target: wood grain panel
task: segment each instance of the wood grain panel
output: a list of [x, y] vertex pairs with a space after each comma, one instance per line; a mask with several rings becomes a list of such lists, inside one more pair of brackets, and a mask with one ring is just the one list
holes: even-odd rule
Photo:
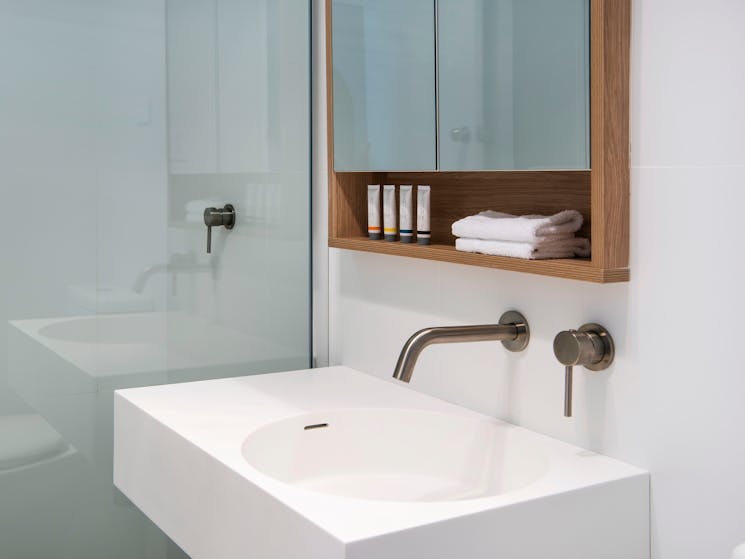
[[592, 216], [593, 264], [601, 268], [627, 267], [629, 259], [629, 220], [630, 216], [629, 97], [631, 8], [631, 0], [591, 0], [592, 23], [591, 32], [591, 148]]
[[533, 260], [493, 256], [488, 256], [457, 251], [452, 245], [435, 244], [428, 246], [413, 245], [396, 242], [374, 241], [364, 238], [329, 238], [329, 247], [401, 256], [491, 268], [600, 283], [626, 282], [629, 278], [629, 269], [600, 269], [594, 266], [590, 260], [580, 259]]
[[334, 221], [331, 226], [332, 236], [348, 237], [367, 236], [367, 184], [385, 184], [385, 173], [334, 173], [335, 195]]

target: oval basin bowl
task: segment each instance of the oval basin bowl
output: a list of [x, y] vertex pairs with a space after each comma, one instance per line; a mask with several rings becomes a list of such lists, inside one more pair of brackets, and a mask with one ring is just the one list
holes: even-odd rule
[[387, 408], [338, 410], [297, 416], [266, 425], [251, 434], [243, 443], [243, 456], [250, 465], [267, 476], [305, 490], [350, 498], [389, 501], [416, 502], [455, 501], [490, 497], [521, 489], [541, 478], [549, 470], [547, 453], [509, 424], [475, 417], [416, 410]]

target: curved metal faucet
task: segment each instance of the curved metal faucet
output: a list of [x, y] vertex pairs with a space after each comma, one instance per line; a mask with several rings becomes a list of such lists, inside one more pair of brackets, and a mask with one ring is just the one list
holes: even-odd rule
[[198, 263], [194, 254], [174, 253], [167, 264], [159, 264], [148, 267], [139, 273], [134, 283], [132, 288], [135, 293], [141, 294], [150, 278], [155, 274], [168, 273], [191, 273], [208, 272], [213, 271], [213, 263]]
[[512, 352], [522, 351], [527, 347], [530, 336], [528, 323], [523, 315], [515, 311], [508, 311], [502, 315], [498, 324], [467, 326], [433, 327], [421, 330], [412, 335], [405, 344], [402, 349], [392, 377], [407, 383], [411, 380], [416, 362], [422, 351], [428, 346], [433, 344], [487, 341], [501, 341], [505, 348]]

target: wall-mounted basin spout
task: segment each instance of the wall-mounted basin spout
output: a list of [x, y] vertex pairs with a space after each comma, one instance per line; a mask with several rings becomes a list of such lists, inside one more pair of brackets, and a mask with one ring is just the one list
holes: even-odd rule
[[421, 330], [412, 335], [405, 344], [400, 353], [393, 377], [408, 383], [411, 379], [416, 362], [422, 351], [428, 346], [433, 344], [490, 341], [500, 341], [510, 351], [523, 351], [527, 346], [530, 338], [528, 323], [523, 315], [515, 311], [508, 311], [502, 315], [498, 324], [465, 326], [433, 327]]
[[197, 263], [195, 255], [191, 254], [174, 253], [167, 264], [160, 264], [148, 267], [139, 273], [133, 285], [132, 289], [135, 293], [142, 294], [147, 283], [151, 277], [157, 274], [174, 273], [201, 273], [214, 271], [212, 263]]

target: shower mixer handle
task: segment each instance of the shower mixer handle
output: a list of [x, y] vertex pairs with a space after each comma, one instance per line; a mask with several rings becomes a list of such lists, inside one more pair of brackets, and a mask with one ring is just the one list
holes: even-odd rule
[[569, 330], [560, 332], [554, 339], [554, 352], [556, 357], [565, 369], [564, 417], [572, 417], [573, 366], [582, 366], [591, 371], [600, 371], [608, 368], [613, 361], [615, 352], [614, 342], [610, 334], [603, 326], [593, 323], [583, 325], [577, 330]]
[[227, 204], [222, 208], [218, 209], [213, 207], [206, 208], [204, 212], [204, 222], [207, 228], [207, 253], [211, 255], [212, 237], [212, 227], [217, 227], [222, 226], [229, 230], [234, 228], [236, 219], [235, 207], [231, 204]]

